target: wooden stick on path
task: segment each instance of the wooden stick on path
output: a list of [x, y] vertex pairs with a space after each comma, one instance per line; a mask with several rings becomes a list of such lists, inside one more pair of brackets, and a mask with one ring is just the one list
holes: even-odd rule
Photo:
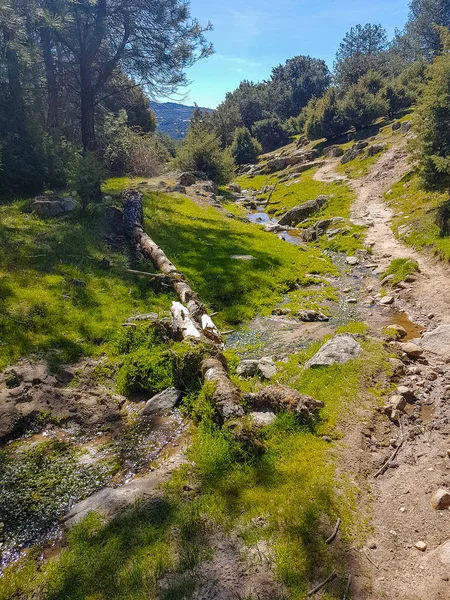
[[319, 591], [329, 582], [334, 579], [337, 575], [336, 571], [334, 570], [325, 580], [320, 583], [307, 593], [307, 597], [309, 597], [313, 595]]

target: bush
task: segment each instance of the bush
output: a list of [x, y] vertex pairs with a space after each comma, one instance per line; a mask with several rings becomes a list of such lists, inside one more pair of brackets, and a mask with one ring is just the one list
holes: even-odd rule
[[386, 99], [382, 97], [381, 93], [374, 95], [369, 92], [370, 91], [359, 83], [350, 87], [342, 102], [342, 113], [345, 120], [357, 130], [370, 126], [376, 119], [388, 113], [388, 103]]
[[76, 157], [71, 166], [70, 180], [70, 184], [76, 192], [81, 202], [83, 211], [85, 211], [89, 203], [101, 201], [101, 195], [100, 186], [106, 179], [108, 174], [106, 169], [98, 160], [94, 152], [87, 152]]
[[334, 89], [329, 89], [322, 98], [309, 104], [307, 109], [304, 114], [306, 118], [304, 128], [305, 133], [309, 140], [324, 138], [329, 139], [337, 136], [345, 132], [348, 128], [348, 122], [345, 118], [339, 105], [336, 98], [336, 94]]
[[231, 152], [236, 163], [240, 165], [250, 163], [256, 162], [258, 154], [260, 154], [262, 150], [260, 143], [256, 139], [251, 136], [250, 131], [245, 127], [235, 129], [233, 143], [231, 147]]
[[252, 128], [253, 135], [260, 143], [264, 152], [268, 152], [278, 148], [288, 143], [289, 141], [289, 137], [280, 119], [274, 117], [255, 122]]
[[127, 124], [127, 114], [125, 110], [121, 110], [117, 115], [112, 113], [107, 114], [104, 120], [101, 141], [103, 149], [103, 155], [111, 174], [119, 176], [126, 175], [151, 177], [160, 174], [163, 166], [170, 158], [168, 151], [158, 138], [151, 133], [145, 133], [139, 128], [130, 129]]
[[191, 126], [190, 127], [184, 141], [181, 145], [174, 163], [176, 167], [184, 171], [201, 171], [207, 174], [210, 179], [219, 185], [223, 185], [229, 182], [233, 178], [234, 172], [234, 162], [230, 151], [221, 149], [219, 141], [215, 134], [207, 131], [199, 125]]

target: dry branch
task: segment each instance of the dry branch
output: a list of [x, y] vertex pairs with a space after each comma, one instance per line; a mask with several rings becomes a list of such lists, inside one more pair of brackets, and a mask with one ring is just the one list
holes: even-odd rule
[[398, 453], [405, 443], [405, 440], [402, 440], [390, 457], [385, 461], [378, 471], [374, 474], [374, 478], [376, 478], [380, 475], [384, 473], [384, 472], [388, 467], [390, 463], [394, 460]]
[[334, 529], [331, 535], [327, 538], [326, 543], [327, 544], [329, 544], [333, 542], [336, 537], [337, 534], [341, 523], [341, 519], [339, 518], [338, 518], [335, 525]]
[[319, 591], [329, 582], [334, 579], [337, 575], [336, 571], [333, 571], [325, 580], [320, 583], [307, 593], [307, 597], [309, 597], [313, 595]]

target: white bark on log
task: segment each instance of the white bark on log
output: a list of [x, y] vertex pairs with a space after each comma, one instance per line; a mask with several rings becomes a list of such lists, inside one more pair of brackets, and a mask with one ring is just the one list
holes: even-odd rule
[[185, 339], [190, 337], [198, 339], [202, 337], [200, 332], [191, 318], [189, 311], [179, 302], [172, 302], [171, 311], [176, 331], [181, 335], [182, 339]]

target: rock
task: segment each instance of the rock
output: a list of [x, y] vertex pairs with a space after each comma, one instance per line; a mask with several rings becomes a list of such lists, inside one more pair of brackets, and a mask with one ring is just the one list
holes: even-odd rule
[[423, 541], [419, 541], [415, 543], [415, 548], [416, 548], [422, 552], [425, 552], [427, 548], [427, 544]]
[[182, 392], [175, 388], [167, 388], [167, 389], [157, 394], [148, 400], [140, 413], [142, 416], [149, 416], [164, 413], [170, 411], [177, 405], [181, 398]]
[[270, 425], [275, 421], [276, 417], [275, 413], [271, 411], [258, 412], [250, 412], [249, 415], [256, 426], [262, 427]]
[[301, 310], [296, 313], [296, 315], [301, 321], [305, 322], [328, 321], [329, 317], [321, 312], [313, 310]]
[[291, 209], [282, 216], [279, 220], [279, 225], [295, 225], [306, 219], [319, 210], [328, 202], [329, 196], [320, 196], [315, 200], [311, 200], [306, 202]]
[[416, 358], [421, 356], [422, 355], [424, 351], [421, 347], [416, 344], [412, 342], [407, 342], [403, 343], [398, 343], [398, 345], [399, 349], [410, 357]]
[[56, 197], [38, 196], [31, 202], [31, 210], [41, 218], [53, 218], [73, 211], [77, 208], [78, 204], [73, 198], [65, 197]]
[[394, 279], [394, 275], [392, 274], [390, 275], [388, 275], [382, 279], [380, 283], [381, 283], [382, 286], [386, 285], [388, 283], [392, 282]]
[[385, 143], [381, 143], [379, 144], [375, 144], [369, 147], [366, 152], [366, 156], [369, 157], [373, 156], [381, 152], [386, 148], [386, 144]]
[[336, 147], [332, 149], [329, 155], [332, 157], [337, 158], [342, 157], [344, 153], [344, 151], [343, 149], [339, 147]]
[[346, 299], [346, 302], [350, 304], [356, 304], [357, 302], [357, 298], [350, 297]]
[[405, 121], [401, 123], [401, 133], [405, 134], [411, 129], [412, 125], [411, 121]]
[[431, 497], [430, 502], [433, 508], [437, 510], [441, 510], [446, 509], [450, 507], [450, 492], [442, 488], [436, 491]]
[[358, 150], [358, 149], [354, 147], [349, 149], [344, 153], [344, 154], [341, 159], [341, 164], [346, 164], [357, 158], [357, 157], [363, 153], [362, 149]]
[[249, 261], [254, 259], [255, 258], [251, 255], [232, 255], [231, 258], [236, 260]]
[[270, 159], [266, 165], [265, 165], [261, 171], [261, 174], [270, 174], [277, 171], [285, 169], [287, 165], [288, 164], [286, 159], [281, 157], [279, 158], [275, 158], [271, 160]]
[[346, 263], [352, 266], [354, 266], [358, 264], [359, 263], [359, 259], [357, 257], [353, 256], [347, 256], [346, 259]]
[[175, 193], [179, 193], [186, 194], [186, 189], [183, 185], [177, 184], [176, 185], [170, 188], [169, 191]]
[[195, 172], [190, 171], [188, 172], [184, 172], [178, 177], [177, 184], [184, 187], [188, 187], [195, 184], [197, 180], [197, 177]]
[[258, 411], [265, 410], [282, 410], [291, 412], [303, 418], [308, 419], [321, 408], [325, 405], [321, 402], [316, 400], [308, 396], [301, 394], [297, 391], [287, 386], [281, 385], [268, 385], [257, 393], [253, 393], [245, 394], [244, 399], [250, 407]]
[[272, 358], [270, 357], [263, 357], [258, 361], [257, 366], [257, 373], [263, 377], [263, 378], [268, 380], [275, 376], [277, 372], [277, 370]]
[[408, 401], [413, 402], [417, 400], [417, 399], [413, 390], [412, 389], [406, 386], [402, 385], [397, 387], [397, 392]]
[[386, 296], [382, 298], [381, 298], [379, 302], [380, 304], [384, 306], [391, 305], [394, 301], [394, 297], [390, 296]]
[[422, 349], [447, 359], [450, 359], [450, 324], [442, 324], [432, 331], [424, 334], [418, 343]]
[[395, 131], [400, 130], [401, 126], [401, 122], [394, 122], [392, 125], [392, 131]]
[[330, 366], [336, 364], [343, 364], [359, 356], [362, 350], [361, 345], [349, 334], [338, 334], [324, 344], [320, 350], [305, 364], [305, 368], [309, 368], [326, 366]]
[[308, 228], [302, 230], [302, 237], [303, 241], [308, 242], [315, 241], [319, 239], [326, 231], [332, 224], [338, 223], [343, 221], [343, 217], [334, 217], [330, 219], [325, 219], [319, 220], [312, 226]]
[[407, 402], [405, 398], [401, 395], [397, 394], [398, 395], [391, 396], [389, 399], [389, 406], [396, 410], [403, 411], [407, 404]]
[[258, 361], [253, 359], [249, 359], [245, 360], [241, 360], [236, 369], [237, 375], [244, 377], [250, 377], [255, 376], [258, 365]]
[[239, 193], [239, 195], [242, 191], [242, 188], [236, 183], [231, 183], [228, 186], [228, 190], [229, 188], [232, 192]]
[[396, 324], [392, 324], [387, 327], [386, 330], [388, 338], [391, 339], [395, 340], [402, 339], [407, 336], [407, 331], [401, 326]]

